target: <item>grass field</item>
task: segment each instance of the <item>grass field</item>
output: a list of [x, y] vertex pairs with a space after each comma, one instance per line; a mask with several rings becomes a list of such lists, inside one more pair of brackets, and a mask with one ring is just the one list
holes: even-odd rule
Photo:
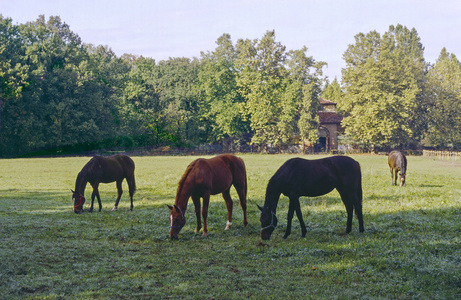
[[[0, 160], [0, 299], [20, 298], [47, 299], [65, 298], [98, 299], [105, 298], [204, 299], [461, 299], [461, 163], [416, 157], [408, 157], [407, 187], [392, 187], [386, 156], [352, 156], [361, 163], [363, 179], [365, 233], [358, 233], [358, 222], [354, 218], [352, 234], [345, 235], [346, 211], [336, 191], [321, 197], [300, 199], [308, 234], [301, 239], [299, 223], [294, 217], [292, 234], [283, 241], [289, 199], [282, 197], [278, 207], [279, 224], [270, 241], [261, 242], [259, 212], [255, 204], [263, 205], [266, 182], [290, 155], [242, 155], [247, 167], [249, 190], [248, 204], [249, 226], [243, 228], [243, 218], [235, 190], [232, 194], [235, 203], [233, 226], [230, 231], [224, 231], [227, 211], [221, 196], [212, 196], [208, 218], [209, 230], [206, 239], [194, 232], [196, 223], [191, 201], [186, 216], [188, 222], [180, 233], [178, 242], [169, 240], [168, 204], [173, 204], [178, 181], [187, 166], [195, 157], [135, 157], [137, 189], [133, 212], [129, 211], [127, 183], [118, 211], [111, 211], [116, 197], [115, 184], [100, 185], [103, 212], [88, 212], [91, 187], [87, 186], [85, 211], [78, 215], [72, 212], [71, 192], [78, 172], [90, 157], [45, 158]], [[320, 156], [303, 156], [312, 159]]]

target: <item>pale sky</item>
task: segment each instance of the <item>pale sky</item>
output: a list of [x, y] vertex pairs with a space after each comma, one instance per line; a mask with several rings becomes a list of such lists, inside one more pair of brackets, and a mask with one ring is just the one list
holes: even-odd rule
[[36, 20], [39, 15], [45, 15], [47, 21], [50, 16], [60, 16], [61, 20], [69, 25], [71, 30], [82, 38], [82, 42], [97, 45], [107, 45], [119, 56], [125, 53], [150, 57], [158, 61], [174, 57], [200, 57], [200, 52], [213, 51], [216, 47], [216, 40], [224, 33], [230, 34], [234, 45], [238, 39], [260, 39], [269, 30], [275, 30], [276, 40], [286, 46], [288, 50], [298, 50], [304, 46], [308, 47], [307, 55], [312, 56], [315, 60], [328, 62], [328, 67], [324, 68], [324, 74], [333, 80], [335, 76], [340, 80], [341, 68], [345, 67], [342, 57], [349, 44], [353, 44], [355, 35], [361, 32], [366, 33], [375, 30], [382, 34], [387, 31], [390, 25], [402, 24], [410, 29], [416, 29], [425, 48], [424, 55], [427, 62], [435, 63], [443, 47], [461, 59], [461, 0], [263, 0], [122, 0], [67, 0], [0, 0], [0, 14], [13, 20], [14, 25]]

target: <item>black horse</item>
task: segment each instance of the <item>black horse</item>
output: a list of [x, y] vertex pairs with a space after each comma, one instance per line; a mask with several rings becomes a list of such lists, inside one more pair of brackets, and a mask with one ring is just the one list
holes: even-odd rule
[[400, 171], [400, 186], [405, 186], [405, 179], [407, 167], [407, 160], [405, 156], [402, 152], [394, 150], [389, 153], [388, 159], [388, 163], [390, 168], [392, 185], [397, 185], [397, 180], [398, 174]]
[[75, 191], [71, 190], [73, 194], [74, 210], [75, 213], [80, 213], [85, 202], [84, 194], [87, 183], [89, 182], [93, 188], [90, 211], [91, 213], [93, 210], [94, 198], [97, 197], [99, 206], [99, 211], [101, 211], [102, 207], [101, 201], [98, 188], [100, 183], [110, 183], [115, 181], [118, 193], [114, 208], [112, 210], [117, 209], [121, 196], [123, 192], [122, 187], [122, 181], [126, 178], [128, 184], [131, 203], [130, 211], [133, 209], [133, 196], [136, 189], [134, 173], [135, 165], [132, 159], [125, 155], [114, 155], [109, 157], [95, 156], [82, 168], [77, 177], [75, 185]]
[[326, 158], [314, 160], [308, 160], [300, 158], [294, 158], [287, 161], [279, 168], [269, 181], [267, 186], [264, 207], [262, 208], [258, 206], [261, 211], [261, 237], [265, 240], [269, 239], [277, 224], [276, 210], [280, 195], [283, 194], [289, 198], [289, 207], [287, 219], [287, 228], [283, 238], [285, 239], [290, 235], [292, 219], [295, 211], [301, 226], [302, 236], [304, 238], [307, 232], [305, 224], [303, 220], [299, 199], [300, 196], [305, 196], [314, 197], [326, 194], [336, 188], [339, 193], [347, 211], [347, 222], [346, 233], [351, 232], [353, 215], [354, 208], [359, 222], [359, 231], [363, 233], [364, 229], [362, 211], [362, 196], [361, 171], [359, 163], [351, 158], [344, 156], [335, 156]]

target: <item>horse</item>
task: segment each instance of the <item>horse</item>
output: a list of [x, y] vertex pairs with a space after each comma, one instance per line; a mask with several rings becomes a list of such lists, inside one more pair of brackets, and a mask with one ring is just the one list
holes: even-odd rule
[[[405, 186], [405, 179], [407, 167], [407, 160], [405, 156], [402, 152], [394, 150], [389, 153], [388, 160], [388, 164], [390, 168], [392, 185], [397, 185], [397, 180], [398, 174], [400, 171], [400, 187]], [[395, 176], [394, 174], [395, 171]]]
[[197, 221], [196, 232], [197, 234], [201, 228], [200, 208], [201, 208], [200, 198], [203, 198], [203, 208], [201, 212], [203, 219], [203, 232], [202, 236], [207, 236], [207, 218], [210, 195], [215, 195], [221, 193], [225, 201], [228, 213], [225, 230], [228, 230], [232, 225], [232, 218], [233, 202], [229, 192], [232, 185], [233, 185], [238, 194], [244, 217], [244, 226], [248, 226], [246, 201], [247, 193], [247, 181], [245, 164], [242, 159], [230, 154], [223, 154], [209, 159], [199, 158], [189, 164], [178, 185], [175, 202], [173, 206], [168, 205], [170, 211], [170, 232], [169, 234], [171, 239], [178, 239], [178, 235], [180, 231], [184, 226], [186, 222], [185, 215], [189, 198], [193, 201]]
[[299, 200], [300, 196], [315, 197], [329, 193], [335, 188], [339, 193], [347, 211], [347, 220], [346, 233], [351, 233], [353, 214], [354, 209], [359, 222], [359, 231], [364, 232], [362, 209], [362, 196], [361, 169], [359, 163], [350, 157], [342, 156], [334, 156], [326, 158], [313, 160], [308, 160], [300, 158], [294, 158], [290, 159], [283, 164], [270, 179], [266, 189], [265, 202], [263, 207], [257, 206], [261, 211], [261, 239], [268, 240], [277, 225], [278, 220], [276, 214], [277, 205], [281, 194], [289, 197], [289, 207], [287, 219], [287, 228], [283, 238], [284, 240], [290, 235], [292, 219], [295, 211], [301, 226], [302, 236], [304, 238], [307, 232], [303, 219]]
[[79, 213], [82, 211], [85, 200], [84, 194], [87, 183], [89, 182], [93, 188], [91, 199], [90, 213], [93, 211], [94, 198], [97, 197], [100, 212], [102, 208], [101, 201], [98, 188], [100, 183], [107, 183], [116, 182], [117, 192], [117, 198], [114, 206], [112, 210], [116, 210], [123, 192], [122, 187], [123, 180], [126, 179], [128, 184], [131, 203], [130, 211], [133, 211], [133, 198], [136, 188], [134, 172], [135, 168], [135, 165], [132, 159], [128, 156], [119, 154], [108, 157], [94, 156], [82, 169], [78, 174], [75, 185], [75, 191], [71, 190], [73, 194], [74, 210], [75, 213]]

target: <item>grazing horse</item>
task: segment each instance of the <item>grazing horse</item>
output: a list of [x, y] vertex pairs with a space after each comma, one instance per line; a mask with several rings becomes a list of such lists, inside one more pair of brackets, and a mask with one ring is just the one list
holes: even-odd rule
[[346, 233], [351, 232], [353, 213], [354, 209], [359, 222], [359, 231], [363, 233], [364, 229], [362, 211], [362, 196], [361, 171], [359, 163], [351, 158], [344, 156], [335, 156], [326, 158], [314, 160], [308, 160], [300, 158], [294, 158], [287, 161], [279, 168], [269, 181], [267, 186], [264, 207], [258, 206], [261, 211], [261, 236], [264, 241], [269, 239], [277, 224], [276, 210], [281, 193], [289, 198], [289, 207], [287, 219], [287, 228], [283, 238], [285, 239], [290, 235], [292, 219], [295, 211], [301, 226], [302, 236], [304, 238], [307, 232], [303, 219], [299, 200], [300, 196], [315, 197], [329, 193], [336, 188], [339, 193], [347, 211], [347, 220]]
[[[400, 186], [405, 186], [405, 178], [407, 166], [407, 160], [405, 156], [402, 152], [394, 150], [389, 153], [388, 159], [388, 163], [390, 168], [392, 185], [397, 185], [397, 180], [398, 174], [400, 171]], [[394, 174], [395, 171], [395, 176]]]
[[89, 182], [93, 188], [93, 192], [91, 198], [91, 203], [90, 212], [93, 211], [94, 198], [97, 197], [99, 208], [101, 212], [102, 206], [98, 188], [100, 183], [110, 183], [115, 181], [118, 193], [115, 205], [112, 210], [116, 210], [123, 192], [122, 187], [122, 182], [125, 178], [128, 184], [131, 203], [130, 210], [133, 210], [133, 196], [136, 189], [134, 172], [135, 168], [135, 164], [131, 158], [125, 155], [114, 155], [109, 157], [95, 156], [82, 168], [77, 177], [75, 185], [75, 192], [72, 189], [74, 205], [74, 212], [79, 213], [82, 211], [85, 200], [84, 194], [87, 183]]
[[197, 222], [196, 232], [200, 232], [201, 226], [200, 208], [201, 210], [200, 198], [203, 198], [203, 205], [202, 214], [204, 227], [202, 236], [207, 236], [207, 218], [210, 195], [215, 195], [221, 193], [226, 203], [228, 214], [226, 226], [227, 231], [232, 225], [232, 218], [233, 202], [229, 192], [232, 184], [237, 191], [244, 216], [244, 226], [248, 225], [246, 205], [247, 187], [246, 169], [243, 160], [231, 154], [223, 154], [210, 159], [206, 159], [200, 158], [190, 163], [179, 182], [174, 206], [167, 205], [171, 209], [170, 218], [170, 238], [177, 239], [180, 231], [186, 222], [185, 215], [189, 198], [193, 200]]

